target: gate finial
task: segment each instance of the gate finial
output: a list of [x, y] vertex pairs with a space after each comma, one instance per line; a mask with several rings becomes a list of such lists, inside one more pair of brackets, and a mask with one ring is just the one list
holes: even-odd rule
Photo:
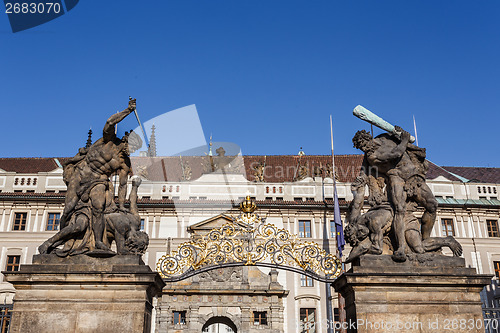
[[240, 210], [245, 213], [253, 213], [256, 209], [257, 207], [255, 202], [250, 196], [246, 196], [245, 200], [241, 203], [240, 204]]

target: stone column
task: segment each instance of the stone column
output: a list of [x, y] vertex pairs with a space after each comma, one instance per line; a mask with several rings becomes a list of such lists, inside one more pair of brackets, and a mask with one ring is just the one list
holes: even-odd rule
[[137, 255], [119, 255], [107, 258], [97, 258], [84, 255], [64, 258], [60, 258], [55, 255], [34, 255], [32, 265], [22, 265], [19, 272], [3, 272], [7, 281], [13, 284], [16, 290], [10, 333], [93, 332], [105, 333], [110, 332], [130, 333], [139, 332], [150, 332], [151, 326], [152, 296], [160, 293], [164, 283], [158, 273], [154, 272], [142, 262], [141, 257]]
[[336, 291], [341, 293], [346, 302], [345, 308], [347, 316], [348, 332], [445, 332], [484, 332], [483, 318], [479, 291], [491, 282], [491, 276], [477, 274], [474, 268], [466, 268], [464, 258], [435, 255], [426, 261], [407, 261], [403, 263], [396, 263], [387, 255], [365, 255], [353, 263], [352, 268], [337, 279], [333, 284]]

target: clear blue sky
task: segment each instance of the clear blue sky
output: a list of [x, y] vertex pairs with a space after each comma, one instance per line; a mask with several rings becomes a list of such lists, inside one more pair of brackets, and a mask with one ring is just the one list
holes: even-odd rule
[[352, 109], [359, 103], [389, 121], [413, 132], [412, 115], [416, 117], [420, 145], [427, 148], [429, 160], [442, 165], [500, 167], [499, 141], [500, 125], [500, 1], [350, 1], [238, 0], [114, 1], [82, 0], [72, 11], [44, 25], [18, 33], [12, 33], [5, 12], [0, 13], [0, 86], [2, 93], [2, 116], [0, 156], [72, 156], [85, 141], [88, 128], [100, 131], [107, 117], [118, 109], [125, 109], [129, 95], [136, 97], [141, 118], [145, 121], [169, 110], [196, 104], [206, 139], [213, 133], [214, 140], [233, 142], [241, 146], [243, 154], [296, 154], [301, 146], [307, 154], [330, 154], [329, 115], [333, 114], [336, 154], [357, 153], [350, 140], [357, 129], [369, 129], [368, 125], [352, 115]]

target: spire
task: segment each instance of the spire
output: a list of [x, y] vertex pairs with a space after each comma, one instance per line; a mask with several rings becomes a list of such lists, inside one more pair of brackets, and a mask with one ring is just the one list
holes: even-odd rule
[[155, 126], [153, 123], [151, 130], [151, 134], [149, 142], [148, 152], [148, 156], [151, 157], [155, 157], [157, 156], [156, 145], [155, 130]]
[[89, 129], [87, 142], [86, 143], [86, 148], [89, 148], [92, 144], [92, 137], [91, 139], [92, 134], [92, 130], [90, 129]]
[[211, 156], [213, 156], [212, 147], [213, 143], [212, 142], [212, 133], [210, 136], [209, 151], [208, 155]]

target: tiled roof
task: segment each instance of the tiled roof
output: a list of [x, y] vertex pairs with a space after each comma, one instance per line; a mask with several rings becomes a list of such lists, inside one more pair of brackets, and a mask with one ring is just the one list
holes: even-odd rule
[[449, 180], [454, 181], [461, 181], [460, 179], [454, 176], [454, 175], [433, 163], [429, 161], [429, 168], [427, 173], [426, 176], [427, 179], [434, 179], [440, 176], [444, 177]]
[[[266, 182], [292, 182], [296, 176], [298, 166], [306, 167], [309, 176], [312, 177], [314, 171], [320, 168], [324, 168], [332, 163], [332, 157], [328, 155], [306, 155], [301, 157], [296, 155], [274, 155], [270, 156], [244, 156], [245, 169], [248, 180], [255, 180], [253, 167], [260, 163], [264, 163], [266, 167], [266, 171], [264, 176]], [[363, 159], [363, 155], [335, 155], [335, 162], [337, 177], [340, 182], [352, 182], [358, 175], [360, 171]]]
[[23, 173], [30, 173], [47, 172], [52, 171], [58, 167], [58, 166], [54, 158], [39, 158], [28, 157], [24, 158], [0, 158], [0, 169], [10, 172]]
[[[266, 166], [264, 180], [271, 183], [293, 182], [296, 178], [299, 165], [307, 170], [307, 175], [311, 177], [318, 168], [324, 168], [331, 163], [331, 155], [307, 155], [300, 157], [296, 155], [273, 155], [267, 156], [250, 155], [241, 157], [228, 156], [221, 158], [217, 156], [212, 156], [212, 162], [216, 165], [221, 162], [227, 165], [229, 170], [244, 171], [247, 179], [251, 181], [255, 180], [255, 172], [254, 167], [263, 162]], [[177, 182], [183, 179], [183, 170], [190, 169], [192, 181], [198, 178], [204, 173], [211, 172], [210, 156], [175, 156], [173, 157], [132, 157], [133, 172], [153, 181], [166, 181]], [[464, 167], [440, 167], [429, 161], [428, 179], [433, 179], [442, 176], [452, 181], [462, 181], [453, 174], [469, 179], [485, 183], [500, 183], [500, 168]], [[0, 158], [0, 169], [11, 172], [24, 173], [50, 172], [58, 167], [55, 158], [28, 158]], [[336, 155], [335, 160], [337, 176], [340, 182], [352, 182], [359, 173], [363, 159], [363, 155]], [[56, 158], [61, 164], [69, 158]]]
[[449, 167], [447, 166], [443, 168], [453, 173], [463, 177], [471, 181], [483, 183], [489, 183], [500, 184], [500, 168], [475, 167]]
[[[207, 156], [143, 157], [132, 157], [132, 164], [135, 174], [142, 174], [145, 178], [155, 181], [182, 181], [183, 170], [189, 166], [191, 173], [191, 180], [197, 179], [203, 174], [211, 171], [211, 165], [226, 164], [225, 172], [230, 173], [234, 171], [245, 172], [246, 178], [251, 181], [255, 180], [255, 167], [260, 163], [265, 164], [264, 180], [271, 183], [290, 182], [296, 180], [299, 167], [304, 168], [310, 178], [321, 168], [326, 169], [327, 165], [331, 165], [331, 155], [308, 155], [300, 157], [295, 155], [273, 155], [271, 156], [229, 156], [221, 157], [215, 156], [211, 157]], [[363, 159], [363, 155], [336, 155], [335, 160], [337, 176], [340, 182], [352, 182], [359, 173]]]

